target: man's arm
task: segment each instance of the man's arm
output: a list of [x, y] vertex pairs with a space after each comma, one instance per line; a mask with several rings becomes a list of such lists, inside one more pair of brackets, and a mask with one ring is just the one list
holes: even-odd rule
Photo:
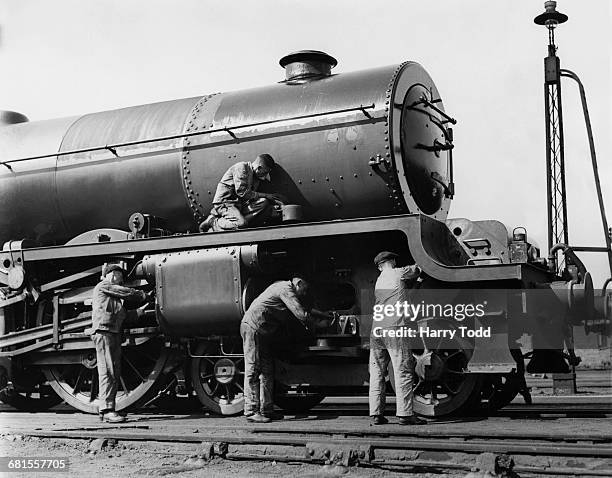
[[311, 322], [315, 329], [327, 329], [332, 324], [336, 317], [333, 313], [329, 313], [318, 310], [313, 308], [310, 312], [311, 318], [312, 316]]
[[249, 184], [249, 171], [246, 164], [240, 164], [235, 166], [232, 171], [235, 190], [238, 197], [244, 201], [248, 201], [258, 199], [259, 195], [256, 191], [252, 189], [252, 184]]
[[143, 291], [119, 285], [115, 284], [105, 284], [100, 287], [100, 291], [109, 296], [122, 299], [137, 298], [143, 301], [146, 299], [146, 295]]
[[418, 278], [421, 272], [420, 268], [416, 265], [412, 266], [406, 266], [401, 268], [402, 272], [401, 275], [401, 279], [404, 280], [409, 280]]
[[310, 314], [302, 305], [297, 297], [293, 292], [289, 291], [285, 291], [280, 294], [280, 298], [294, 316], [303, 323], [304, 326], [308, 328], [308, 321], [310, 318]]

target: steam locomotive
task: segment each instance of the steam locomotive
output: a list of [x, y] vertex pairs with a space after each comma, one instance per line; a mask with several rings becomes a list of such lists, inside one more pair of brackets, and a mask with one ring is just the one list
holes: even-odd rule
[[[417, 264], [424, 273], [423, 287], [451, 300], [467, 295], [470, 300], [488, 301], [491, 307], [471, 325], [486, 325], [492, 336], [446, 340], [424, 338], [416, 348], [415, 412], [429, 417], [457, 413], [475, 406], [493, 410], [511, 402], [521, 386], [524, 356], [531, 354], [530, 370], [547, 372], [567, 370], [572, 331], [565, 325], [584, 321], [593, 310], [593, 289], [589, 274], [569, 249], [565, 249], [571, 276], [561, 277], [520, 229], [510, 236], [502, 222], [446, 218], [454, 191], [452, 117], [446, 113], [437, 87], [422, 66], [413, 62], [343, 74], [331, 74], [337, 60], [321, 51], [295, 51], [281, 59], [286, 78], [270, 86], [144, 105], [62, 119], [32, 122], [17, 113], [3, 113], [0, 131], [0, 244], [0, 399], [22, 409], [41, 410], [63, 401], [82, 411], [96, 414], [97, 376], [95, 350], [86, 330], [91, 324], [91, 293], [106, 262], [122, 262], [130, 271], [129, 286], [155, 291], [155, 304], [140, 321], [127, 324], [124, 334], [122, 368], [117, 404], [119, 411], [164, 397], [196, 396], [211, 411], [229, 416], [243, 410], [243, 362], [238, 325], [247, 306], [267, 285], [297, 269], [311, 277], [317, 309], [336, 312], [337, 321], [310, 337], [289, 323], [285, 339], [278, 344], [276, 404], [285, 409], [308, 410], [327, 396], [364, 393], [368, 380], [367, 360], [377, 271], [371, 260], [381, 249], [397, 252], [406, 264]], [[228, 167], [239, 161], [251, 161], [260, 153], [272, 154], [278, 164], [270, 176], [270, 187], [284, 195], [302, 213], [280, 225], [227, 232], [198, 233], [197, 224], [208, 214], [217, 183]], [[551, 293], [563, 308], [535, 323], [535, 302], [526, 291]], [[547, 350], [522, 350], [515, 340], [525, 334], [548, 341]], [[433, 315], [420, 318], [420, 323], [457, 329], [456, 320]]]

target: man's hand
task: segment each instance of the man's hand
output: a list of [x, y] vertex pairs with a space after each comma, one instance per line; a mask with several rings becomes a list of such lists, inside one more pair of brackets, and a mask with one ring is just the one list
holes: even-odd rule
[[260, 193], [260, 196], [262, 196], [273, 201], [279, 202], [284, 204], [288, 202], [287, 198], [281, 194], [277, 193]]
[[310, 317], [311, 327], [315, 330], [328, 329], [333, 323], [337, 316], [337, 314], [333, 312], [329, 313], [323, 312], [313, 308], [310, 312]]
[[145, 316], [146, 308], [149, 305], [147, 304], [144, 305], [136, 309], [136, 314], [137, 318], [141, 318]]

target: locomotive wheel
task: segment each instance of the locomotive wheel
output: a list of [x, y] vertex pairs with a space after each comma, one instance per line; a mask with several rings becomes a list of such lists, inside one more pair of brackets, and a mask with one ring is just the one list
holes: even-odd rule
[[13, 379], [12, 387], [7, 387], [8, 381], [8, 375], [5, 368], [0, 365], [0, 401], [6, 404], [23, 411], [44, 411], [63, 402], [46, 382], [44, 375], [37, 369], [26, 369], [27, 376], [20, 376], [19, 379]]
[[518, 394], [521, 387], [521, 378], [515, 373], [503, 374], [487, 375], [484, 381], [482, 392], [482, 402], [481, 406], [484, 412], [494, 412], [510, 404]]
[[290, 412], [305, 412], [318, 405], [325, 398], [325, 394], [308, 392], [302, 393], [289, 393], [288, 387], [280, 383], [276, 382], [274, 392], [274, 403], [283, 410]]
[[[457, 333], [454, 339], [446, 338], [420, 338], [421, 344], [418, 349], [414, 345], [413, 355], [416, 360], [413, 376], [413, 409], [416, 414], [429, 417], [437, 417], [461, 412], [472, 406], [475, 400], [479, 402], [481, 393], [482, 381], [481, 375], [466, 373], [465, 371], [472, 354], [472, 347], [469, 342], [459, 336], [459, 331], [453, 322], [439, 319], [429, 319], [419, 322], [419, 325], [439, 329], [457, 329]], [[389, 368], [390, 382], [395, 392], [392, 367], [390, 363]]]
[[61, 403], [62, 399], [47, 385], [41, 384], [36, 387], [34, 391], [4, 390], [0, 393], [0, 401], [22, 411], [38, 412], [47, 410], [52, 407]]
[[[121, 374], [116, 399], [116, 411], [123, 410], [140, 405], [150, 399], [164, 379], [162, 372], [170, 353], [160, 338], [155, 337], [136, 347], [126, 347], [122, 348]], [[88, 413], [98, 413], [97, 395], [98, 391], [98, 376], [94, 350], [91, 362], [83, 364], [66, 364], [49, 366], [43, 369], [48, 381], [58, 395], [68, 404], [79, 410]]]
[[222, 355], [220, 344], [216, 342], [202, 342], [197, 345], [193, 354], [199, 357], [191, 357], [191, 376], [192, 386], [202, 404], [214, 413], [227, 416], [241, 414], [244, 408], [244, 358], [242, 354], [242, 341], [238, 337], [229, 344], [224, 344], [225, 351], [229, 356]]

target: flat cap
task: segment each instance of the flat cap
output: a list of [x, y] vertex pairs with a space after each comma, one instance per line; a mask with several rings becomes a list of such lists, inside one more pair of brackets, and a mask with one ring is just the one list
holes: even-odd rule
[[376, 255], [374, 259], [374, 264], [378, 266], [380, 263], [394, 259], [399, 258], [398, 254], [391, 252], [387, 251], [383, 251]]
[[103, 274], [105, 276], [111, 272], [115, 271], [119, 271], [123, 273], [125, 277], [127, 274], [126, 270], [118, 264], [107, 264], [104, 269]]

